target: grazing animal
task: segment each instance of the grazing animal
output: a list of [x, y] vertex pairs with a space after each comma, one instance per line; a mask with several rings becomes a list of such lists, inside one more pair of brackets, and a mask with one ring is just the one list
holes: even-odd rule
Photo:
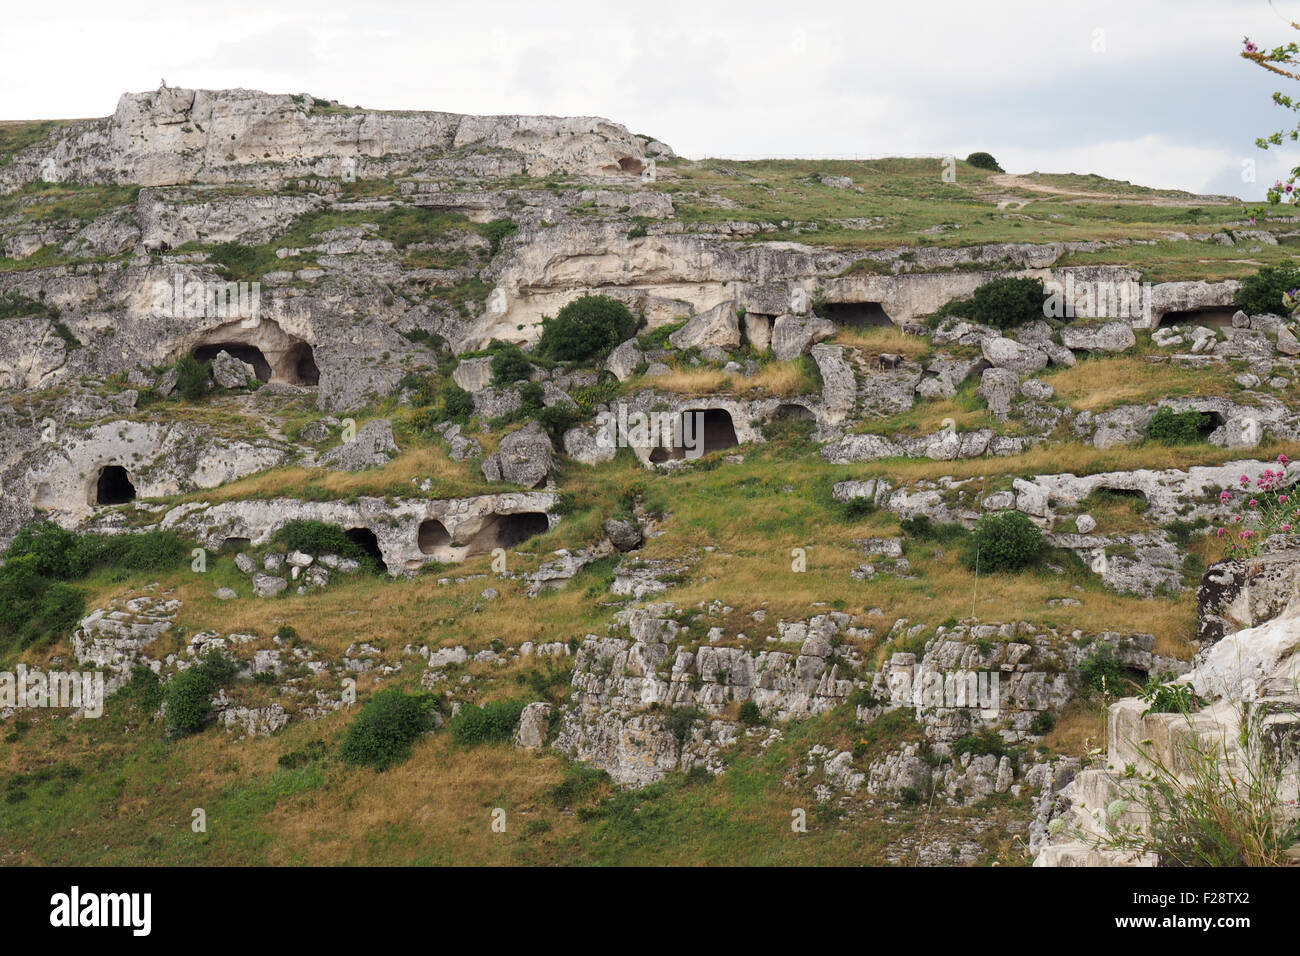
[[903, 363], [905, 358], [902, 354], [886, 353], [880, 353], [878, 360], [878, 365], [880, 369], [898, 369]]

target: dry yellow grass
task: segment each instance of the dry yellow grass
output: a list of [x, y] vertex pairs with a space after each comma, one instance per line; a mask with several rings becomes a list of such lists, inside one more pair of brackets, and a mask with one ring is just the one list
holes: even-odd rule
[[413, 495], [418, 494], [413, 481], [428, 478], [464, 487], [465, 493], [484, 493], [474, 489], [476, 481], [467, 464], [453, 461], [441, 445], [424, 444], [406, 448], [399, 456], [382, 467], [353, 472], [321, 468], [288, 467], [276, 468], [229, 483], [216, 489], [188, 495], [185, 500], [200, 500], [214, 502], [301, 494], [304, 488], [316, 489], [316, 498], [322, 493], [341, 498], [356, 494], [383, 495], [406, 489]]
[[1151, 364], [1139, 355], [1085, 360], [1073, 367], [1043, 374], [1041, 378], [1053, 386], [1058, 397], [1080, 411], [1098, 411], [1130, 403], [1150, 403], [1163, 398], [1220, 396], [1228, 394], [1230, 378], [1220, 370], [1209, 372], [1163, 364]]
[[868, 328], [843, 328], [829, 341], [833, 344], [846, 346], [862, 350], [872, 357], [885, 353], [903, 354], [913, 361], [930, 349], [924, 336], [910, 335], [895, 327], [870, 327]]
[[674, 368], [669, 374], [641, 379], [637, 384], [678, 394], [703, 395], [722, 393], [741, 393], [757, 389], [777, 397], [782, 397], [814, 391], [802, 364], [796, 361], [774, 361], [763, 366], [752, 376], [732, 375], [715, 368]]

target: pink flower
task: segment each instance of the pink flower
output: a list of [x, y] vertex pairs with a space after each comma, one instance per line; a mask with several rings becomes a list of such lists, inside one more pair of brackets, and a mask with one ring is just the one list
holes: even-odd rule
[[1291, 526], [1288, 522], [1282, 525], [1280, 530], [1284, 533], [1289, 533], [1291, 530]]
[[1258, 503], [1256, 499], [1250, 499], [1248, 504], [1251, 508], [1256, 507]]
[[1247, 529], [1239, 532], [1239, 538], [1243, 540], [1248, 539], [1253, 536], [1253, 531]]
[[1249, 484], [1251, 479], [1246, 475], [1242, 475], [1239, 479], [1240, 483], [1244, 486]]
[[1254, 53], [1257, 49], [1256, 45], [1251, 42], [1246, 41], [1245, 46], [1245, 51], [1248, 53]]
[[1221, 492], [1219, 497], [1221, 503], [1226, 502], [1232, 500], [1232, 496], [1231, 492], [1225, 490]]
[[1234, 523], [1238, 523], [1242, 521], [1242, 517], [1241, 515], [1237, 515], [1232, 518]]
[[1290, 461], [1287, 455], [1283, 454], [1278, 454], [1277, 460], [1280, 464], [1287, 465]]
[[1285, 503], [1288, 499], [1288, 495], [1280, 495], [1278, 499], [1280, 503]]
[[1227, 532], [1227, 528], [1223, 527], [1218, 528], [1216, 533], [1217, 537], [1222, 538]]

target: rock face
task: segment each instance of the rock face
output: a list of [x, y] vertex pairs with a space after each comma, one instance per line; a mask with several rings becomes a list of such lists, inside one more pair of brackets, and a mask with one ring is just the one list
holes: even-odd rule
[[1045, 352], [1021, 344], [1012, 339], [1004, 337], [992, 337], [984, 340], [980, 346], [984, 359], [991, 365], [997, 368], [1004, 369], [1023, 375], [1032, 374], [1041, 370], [1047, 366], [1049, 360]]
[[1254, 627], [1279, 616], [1297, 594], [1296, 585], [1300, 578], [1300, 551], [1288, 550], [1261, 555], [1249, 561], [1224, 561], [1211, 565], [1206, 571], [1197, 590], [1197, 639], [1203, 651], [1233, 632]]
[[387, 419], [376, 419], [367, 422], [358, 429], [353, 440], [342, 444], [326, 453], [322, 460], [325, 465], [347, 471], [357, 471], [386, 464], [397, 455], [399, 450], [394, 440], [391, 424]]
[[[215, 91], [162, 88], [154, 92], [122, 95], [113, 117], [70, 125], [56, 132], [53, 148], [26, 150], [0, 176], [0, 188], [12, 188], [38, 179], [45, 155], [53, 155], [57, 179], [156, 186], [190, 182], [221, 183], [313, 176], [376, 178], [397, 170], [417, 168], [433, 156], [480, 150], [512, 158], [518, 171], [539, 177], [559, 172], [599, 175], [639, 175], [646, 166], [648, 141], [607, 120], [591, 117], [471, 116], [431, 112], [388, 113], [332, 108], [311, 98], [240, 90]], [[671, 153], [658, 142], [651, 148], [661, 154]]]

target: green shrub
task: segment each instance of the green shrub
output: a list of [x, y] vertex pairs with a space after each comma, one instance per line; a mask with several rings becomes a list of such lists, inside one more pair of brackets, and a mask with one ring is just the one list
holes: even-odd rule
[[935, 524], [927, 514], [900, 520], [900, 531], [907, 537], [922, 541], [945, 542], [960, 541], [968, 537], [969, 533], [961, 524], [953, 523]]
[[967, 544], [965, 559], [966, 567], [984, 572], [1016, 571], [1036, 561], [1044, 550], [1044, 541], [1041, 530], [1026, 516], [1014, 510], [985, 515], [980, 518]]
[[157, 571], [173, 569], [188, 555], [188, 545], [173, 531], [156, 529], [138, 533], [99, 536], [90, 540], [83, 549], [96, 564], [105, 564], [124, 569], [140, 571]]
[[409, 756], [412, 744], [420, 735], [431, 728], [436, 699], [427, 695], [411, 695], [395, 688], [377, 691], [364, 705], [349, 727], [340, 749], [340, 757], [348, 764], [369, 766], [381, 771], [403, 761]]
[[1042, 736], [1049, 733], [1054, 729], [1056, 721], [1054, 716], [1049, 711], [1039, 711], [1030, 722], [1029, 729], [1030, 733], [1037, 736]]
[[178, 361], [176, 367], [178, 374], [176, 387], [182, 397], [187, 401], [193, 402], [201, 400], [208, 393], [210, 382], [210, 365], [206, 362], [201, 362], [192, 355], [185, 355]]
[[1182, 412], [1175, 412], [1167, 406], [1161, 406], [1148, 423], [1146, 434], [1151, 439], [1169, 446], [1193, 444], [1203, 441], [1203, 431], [1211, 426], [1213, 420], [1210, 415], [1193, 410]]
[[523, 380], [527, 380], [532, 369], [532, 365], [525, 354], [516, 344], [500, 343], [492, 354], [491, 363], [492, 380], [495, 385], [504, 385]]
[[684, 742], [693, 724], [697, 721], [705, 717], [704, 713], [696, 707], [687, 707], [671, 709], [664, 722], [664, 728], [674, 736], [680, 745]]
[[211, 714], [211, 698], [218, 685], [202, 667], [194, 666], [178, 673], [165, 688], [165, 724], [168, 734], [175, 739], [201, 731]]
[[466, 424], [474, 411], [474, 402], [471, 394], [454, 383], [448, 383], [441, 389], [440, 394], [442, 404], [441, 415], [444, 420]]
[[58, 579], [68, 579], [84, 574], [91, 562], [85, 545], [77, 535], [47, 520], [41, 520], [25, 526], [15, 536], [5, 554], [6, 559], [29, 557], [33, 559], [31, 567], [38, 575]]
[[536, 416], [538, 421], [556, 443], [560, 441], [564, 433], [578, 423], [582, 417], [579, 411], [566, 403], [558, 403], [549, 407], [543, 408]]
[[300, 551], [311, 555], [333, 554], [354, 559], [365, 563], [373, 560], [360, 545], [348, 538], [343, 529], [338, 525], [312, 519], [295, 519], [288, 522], [276, 531], [272, 538], [273, 542], [288, 551]]
[[872, 514], [877, 510], [873, 499], [868, 497], [854, 497], [839, 503], [839, 511], [844, 521], [855, 522], [863, 519]]
[[950, 302], [936, 313], [936, 318], [955, 315], [1003, 330], [1011, 329], [1044, 318], [1045, 290], [1041, 279], [1019, 278], [998, 278], [980, 285], [969, 299]]
[[974, 756], [992, 755], [1001, 758], [1006, 752], [1006, 745], [998, 733], [989, 730], [965, 735], [953, 742], [950, 748], [953, 755], [958, 757], [970, 752]]
[[1235, 304], [1242, 310], [1251, 315], [1266, 314], [1288, 315], [1290, 310], [1286, 308], [1282, 297], [1285, 292], [1300, 287], [1300, 269], [1271, 266], [1262, 266], [1256, 274], [1243, 279], [1234, 299]]
[[490, 241], [490, 254], [492, 258], [496, 256], [504, 239], [518, 231], [518, 224], [511, 219], [505, 218], [491, 221], [480, 226], [478, 231]]
[[58, 310], [41, 301], [35, 300], [15, 290], [10, 290], [0, 295], [0, 319], [20, 317], [38, 317], [50, 319], [57, 319], [60, 314]]
[[1087, 696], [1102, 694], [1119, 696], [1123, 676], [1120, 663], [1110, 646], [1101, 646], [1093, 651], [1079, 666], [1081, 690]]
[[740, 705], [738, 717], [740, 722], [748, 726], [753, 726], [763, 723], [763, 717], [759, 708], [753, 700], [748, 700]]
[[469, 747], [481, 744], [507, 742], [511, 740], [524, 706], [523, 702], [516, 700], [502, 700], [481, 705], [464, 704], [448, 725], [449, 733], [456, 744]]
[[589, 295], [577, 298], [564, 306], [554, 318], [544, 317], [542, 321], [542, 332], [537, 349], [539, 355], [562, 361], [586, 361], [606, 355], [635, 332], [637, 321], [624, 304], [607, 296]]
[[982, 169], [997, 172], [1002, 172], [1004, 171], [990, 153], [982, 151], [976, 151], [967, 156], [965, 161], [970, 165]]

